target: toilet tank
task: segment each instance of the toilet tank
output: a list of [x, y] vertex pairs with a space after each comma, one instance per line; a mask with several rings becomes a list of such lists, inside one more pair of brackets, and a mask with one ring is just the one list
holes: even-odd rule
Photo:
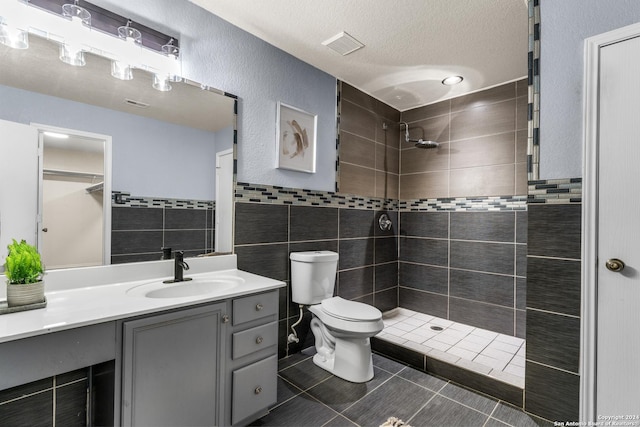
[[334, 291], [337, 267], [338, 254], [330, 251], [309, 251], [305, 252], [293, 252], [290, 254], [291, 266], [291, 276], [292, 298], [293, 302], [298, 304], [309, 305], [318, 304], [324, 299], [331, 298]]

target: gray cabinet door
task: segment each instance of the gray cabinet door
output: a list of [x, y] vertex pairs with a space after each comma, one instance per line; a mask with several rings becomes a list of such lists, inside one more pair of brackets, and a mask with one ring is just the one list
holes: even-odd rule
[[122, 405], [122, 426], [190, 426], [217, 425], [219, 421], [222, 380], [221, 372], [223, 336], [222, 331], [223, 323], [221, 318], [226, 311], [226, 303], [213, 305], [164, 314], [124, 323]]
[[265, 410], [270, 406], [276, 403], [277, 397], [277, 356], [273, 355], [267, 358], [240, 369], [234, 370], [232, 380], [233, 395], [232, 402], [232, 422], [234, 425], [252, 415]]

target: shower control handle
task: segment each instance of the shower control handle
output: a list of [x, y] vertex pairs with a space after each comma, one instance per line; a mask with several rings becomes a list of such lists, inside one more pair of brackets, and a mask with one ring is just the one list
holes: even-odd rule
[[620, 272], [625, 268], [625, 264], [622, 260], [615, 258], [611, 258], [606, 261], [605, 265], [607, 269], [613, 272]]
[[392, 227], [392, 222], [389, 217], [386, 213], [382, 213], [384, 214], [381, 214], [378, 220], [378, 223], [380, 230], [385, 231], [389, 231]]

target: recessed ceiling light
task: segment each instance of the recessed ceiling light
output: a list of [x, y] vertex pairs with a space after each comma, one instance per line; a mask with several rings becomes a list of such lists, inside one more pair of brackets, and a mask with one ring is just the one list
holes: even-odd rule
[[442, 84], [445, 85], [454, 85], [459, 83], [463, 81], [463, 77], [459, 76], [450, 76], [442, 80]]

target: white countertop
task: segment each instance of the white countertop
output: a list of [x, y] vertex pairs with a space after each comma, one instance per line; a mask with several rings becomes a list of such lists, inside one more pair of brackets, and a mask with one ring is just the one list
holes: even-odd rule
[[[136, 291], [126, 292], [131, 289], [146, 284], [173, 278], [166, 274], [168, 269], [172, 269], [173, 260], [122, 266], [109, 266], [84, 269], [78, 269], [52, 274], [51, 283], [45, 278], [45, 293], [47, 304], [46, 308], [0, 315], [0, 343], [84, 326], [208, 302], [212, 302], [265, 291], [285, 286], [283, 282], [237, 270], [235, 254], [210, 259], [186, 259], [192, 268], [183, 275], [195, 279], [222, 277], [234, 277], [239, 284], [201, 295], [172, 298], [149, 298]], [[131, 281], [125, 281], [127, 277], [137, 276]]]

